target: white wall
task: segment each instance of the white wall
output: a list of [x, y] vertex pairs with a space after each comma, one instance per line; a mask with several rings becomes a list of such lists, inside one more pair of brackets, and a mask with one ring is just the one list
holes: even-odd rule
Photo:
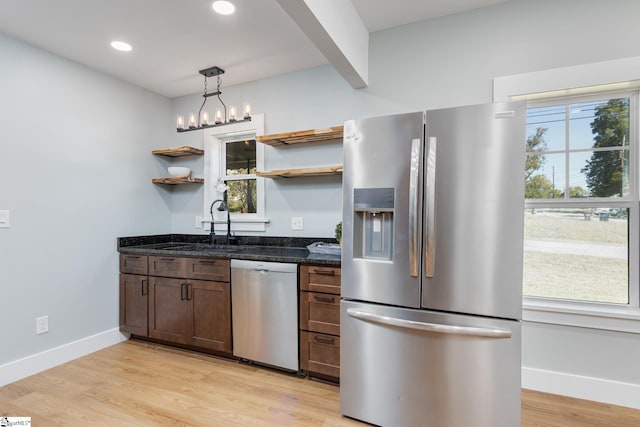
[[[168, 232], [170, 226], [170, 197], [151, 184], [151, 178], [160, 174], [160, 166], [150, 153], [153, 148], [167, 146], [170, 140], [170, 101], [165, 98], [117, 80], [0, 34], [0, 209], [9, 209], [11, 213], [11, 229], [0, 229], [0, 300], [2, 307], [0, 368], [6, 363], [118, 328], [118, 256], [115, 237], [120, 236]], [[49, 315], [49, 333], [35, 335], [36, 317]], [[0, 373], [19, 368], [11, 366]]]
[[[633, 0], [515, 0], [497, 6], [371, 34], [369, 84], [365, 90], [353, 91], [328, 67], [309, 70], [226, 89], [225, 96], [237, 104], [248, 99], [254, 101], [254, 112], [265, 112], [266, 134], [340, 124], [345, 119], [424, 109], [491, 102], [493, 77], [640, 55], [640, 46], [637, 42], [637, 18], [640, 14], [640, 2]], [[627, 404], [634, 399], [640, 403], [640, 371], [637, 367], [637, 356], [640, 352], [640, 338], [631, 334], [525, 322], [523, 329], [523, 347], [524, 385], [549, 391]], [[322, 197], [315, 197], [320, 181], [288, 181], [268, 184], [267, 214], [272, 222], [267, 234], [290, 236], [289, 217], [293, 215], [313, 218], [327, 223], [309, 235], [331, 236], [333, 224], [340, 216], [338, 184], [331, 183], [331, 190], [322, 189]], [[202, 212], [202, 194], [179, 192], [173, 196], [173, 230], [177, 232], [193, 232], [193, 217]], [[326, 158], [340, 159], [337, 150], [322, 152], [301, 148], [295, 151], [282, 149], [268, 153], [267, 168], [294, 167]], [[200, 98], [193, 96], [174, 100], [173, 113], [187, 113], [191, 105], [197, 105]], [[187, 135], [174, 135], [174, 143], [182, 145]], [[599, 390], [607, 390], [604, 398]]]

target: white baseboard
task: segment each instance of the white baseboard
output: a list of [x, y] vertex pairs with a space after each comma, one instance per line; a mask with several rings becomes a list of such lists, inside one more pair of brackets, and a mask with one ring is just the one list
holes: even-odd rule
[[118, 343], [126, 340], [128, 337], [121, 333], [117, 327], [76, 341], [72, 342], [32, 355], [0, 365], [0, 386], [2, 386], [43, 371]]
[[640, 385], [591, 377], [582, 376], [552, 371], [522, 367], [522, 388], [578, 398], [633, 408], [640, 409]]

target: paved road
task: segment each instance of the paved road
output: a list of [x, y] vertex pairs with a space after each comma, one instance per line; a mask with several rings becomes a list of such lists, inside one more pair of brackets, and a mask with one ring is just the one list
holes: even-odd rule
[[533, 251], [566, 254], [582, 255], [627, 260], [628, 256], [627, 246], [620, 244], [601, 244], [589, 242], [570, 241], [547, 239], [549, 240], [542, 240], [524, 239], [524, 245], [525, 251]]

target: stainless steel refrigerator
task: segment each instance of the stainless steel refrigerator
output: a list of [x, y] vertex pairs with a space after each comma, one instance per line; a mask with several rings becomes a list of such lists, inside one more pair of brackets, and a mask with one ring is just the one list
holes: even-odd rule
[[525, 140], [525, 102], [473, 106], [346, 121], [344, 131], [343, 220], [341, 328], [341, 410], [344, 415], [381, 426], [481, 427], [520, 426], [522, 266]]

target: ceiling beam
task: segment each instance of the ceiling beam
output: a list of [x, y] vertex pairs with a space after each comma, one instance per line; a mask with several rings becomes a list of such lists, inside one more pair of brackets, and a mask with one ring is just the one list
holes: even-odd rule
[[368, 67], [369, 33], [350, 0], [276, 0], [285, 11], [317, 47], [334, 67], [353, 88], [357, 89], [366, 87], [368, 83]]

